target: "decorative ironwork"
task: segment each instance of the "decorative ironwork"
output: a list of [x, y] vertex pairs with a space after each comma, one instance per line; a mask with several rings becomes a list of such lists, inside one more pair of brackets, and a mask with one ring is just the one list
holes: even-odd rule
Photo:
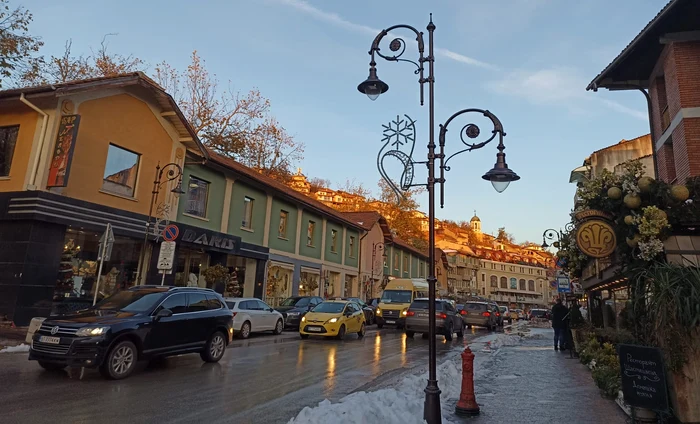
[[[402, 193], [415, 186], [413, 180], [415, 174], [414, 165], [417, 163], [412, 158], [415, 146], [416, 134], [415, 121], [405, 114], [402, 119], [398, 114], [396, 119], [391, 121], [387, 124], [383, 124], [383, 137], [381, 141], [384, 143], [378, 154], [377, 161], [378, 169], [382, 177], [394, 192], [397, 196], [397, 201], [401, 201]], [[391, 179], [385, 169], [385, 159], [392, 157], [399, 160], [403, 166], [403, 170], [398, 184]]]
[[575, 227], [573, 223], [570, 222], [565, 225], [565, 231], [552, 229], [548, 229], [544, 231], [543, 236], [543, 242], [542, 247], [545, 248], [549, 247], [551, 245], [558, 248], [563, 237], [567, 234], [572, 233]]

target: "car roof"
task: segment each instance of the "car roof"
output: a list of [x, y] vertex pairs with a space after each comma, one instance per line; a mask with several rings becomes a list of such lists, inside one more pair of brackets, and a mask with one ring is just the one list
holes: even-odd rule
[[249, 297], [225, 297], [224, 299], [227, 301], [241, 301], [254, 300], [258, 300], [262, 301], [261, 299]]
[[218, 293], [211, 288], [191, 287], [165, 286], [155, 285], [139, 285], [129, 288], [130, 291], [140, 291], [163, 292], [174, 292], [178, 291], [191, 292], [197, 292], [199, 291], [209, 293]]
[[333, 300], [325, 300], [321, 303], [341, 303], [345, 304], [350, 302], [351, 301], [335, 299]]
[[466, 301], [465, 304], [471, 303], [472, 304], [482, 304], [487, 305], [490, 303], [483, 301]]

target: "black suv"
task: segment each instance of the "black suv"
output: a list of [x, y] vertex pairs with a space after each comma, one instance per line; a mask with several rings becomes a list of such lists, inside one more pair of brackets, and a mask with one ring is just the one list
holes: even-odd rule
[[303, 316], [320, 303], [323, 302], [323, 298], [316, 296], [294, 296], [286, 299], [275, 309], [283, 315], [286, 328], [297, 329]]
[[204, 361], [217, 362], [222, 358], [232, 336], [232, 313], [226, 306], [220, 295], [209, 289], [160, 286], [138, 286], [108, 297], [91, 308], [63, 315], [51, 316], [44, 321], [33, 337], [29, 360], [37, 360], [40, 366], [48, 370], [58, 370], [69, 366], [98, 368], [104, 377], [112, 379], [126, 378], [132, 373], [138, 360], [180, 354], [198, 352]]

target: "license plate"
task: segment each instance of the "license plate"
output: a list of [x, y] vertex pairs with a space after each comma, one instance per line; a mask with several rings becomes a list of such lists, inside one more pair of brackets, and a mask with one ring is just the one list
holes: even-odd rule
[[389, 324], [394, 324], [397, 322], [394, 320], [387, 320], [386, 322]]
[[53, 344], [59, 344], [60, 342], [60, 337], [40, 336], [39, 341], [44, 343]]
[[307, 327], [306, 330], [308, 332], [321, 332], [322, 329], [319, 327]]

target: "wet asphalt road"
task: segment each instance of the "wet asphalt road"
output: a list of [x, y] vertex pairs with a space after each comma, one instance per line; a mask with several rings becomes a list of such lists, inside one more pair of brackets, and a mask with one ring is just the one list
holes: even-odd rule
[[[409, 340], [398, 330], [384, 329], [377, 332], [369, 331], [363, 340], [353, 335], [342, 341], [319, 339], [300, 340], [294, 333], [285, 333], [281, 336], [258, 335], [246, 341], [235, 341], [218, 364], [204, 364], [196, 354], [169, 358], [157, 365], [144, 364], [127, 380], [106, 382], [95, 370], [86, 370], [83, 379], [71, 378], [66, 371], [46, 373], [34, 362], [27, 361], [27, 354], [0, 354], [0, 423], [195, 423], [285, 423], [305, 406], [314, 406], [324, 399], [337, 400], [354, 391], [368, 389], [411, 368], [427, 364], [428, 340], [418, 336]], [[456, 339], [448, 343], [439, 335], [437, 341], [438, 359], [486, 332], [469, 330], [464, 340]]]

